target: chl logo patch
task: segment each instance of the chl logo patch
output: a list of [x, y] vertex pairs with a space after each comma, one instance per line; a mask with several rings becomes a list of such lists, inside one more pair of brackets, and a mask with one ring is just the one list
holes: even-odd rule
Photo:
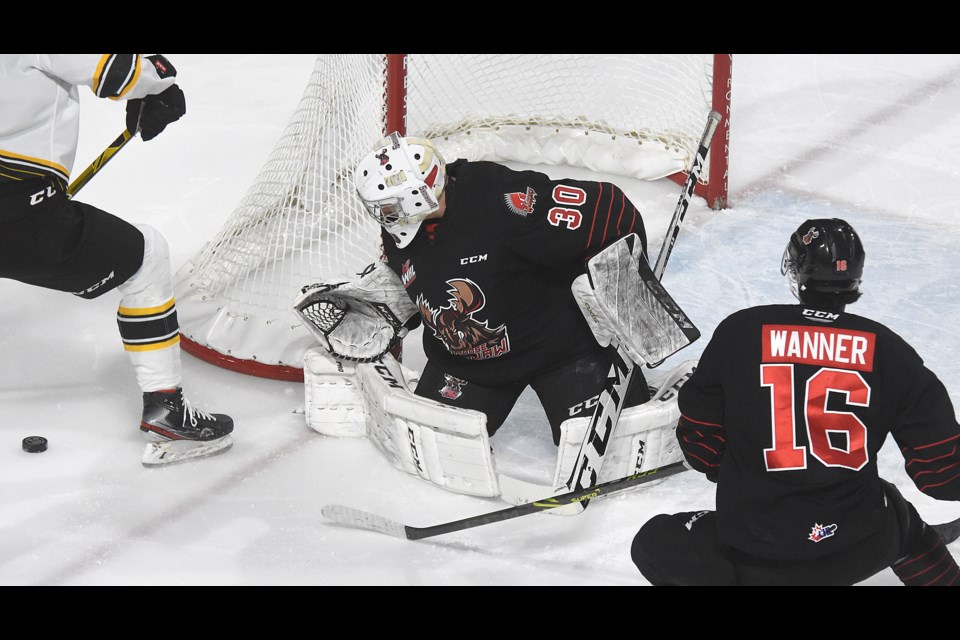
[[537, 194], [532, 188], [528, 187], [525, 192], [516, 192], [504, 194], [504, 200], [508, 209], [515, 214], [525, 218], [528, 215], [533, 212]]
[[816, 543], [835, 535], [838, 526], [835, 524], [828, 525], [814, 524], [810, 533], [808, 539]]

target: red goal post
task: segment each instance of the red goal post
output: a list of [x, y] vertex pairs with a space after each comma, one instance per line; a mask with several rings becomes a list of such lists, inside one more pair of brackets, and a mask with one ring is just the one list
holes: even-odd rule
[[456, 158], [583, 167], [601, 173], [644, 179], [671, 179], [682, 184], [692, 163], [707, 114], [714, 109], [723, 116], [695, 192], [716, 209], [727, 207], [727, 191], [732, 54], [322, 54], [316, 65], [293, 116], [253, 184], [215, 237], [176, 273], [175, 292], [184, 350], [204, 360], [238, 372], [280, 380], [303, 381], [303, 352], [317, 344], [295, 317], [291, 304], [302, 286], [321, 280], [351, 280], [379, 255], [379, 226], [366, 214], [353, 189], [352, 172], [359, 158], [382, 136], [392, 131], [430, 138], [448, 161]]

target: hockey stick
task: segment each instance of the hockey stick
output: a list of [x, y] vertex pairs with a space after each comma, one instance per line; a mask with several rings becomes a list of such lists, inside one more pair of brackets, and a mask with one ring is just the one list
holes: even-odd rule
[[322, 515], [332, 522], [345, 526], [373, 531], [411, 540], [418, 540], [507, 520], [533, 513], [546, 511], [569, 505], [573, 505], [654, 480], [664, 478], [686, 470], [682, 462], [676, 462], [671, 464], [589, 487], [550, 497], [545, 499], [459, 520], [426, 527], [412, 527], [376, 514], [340, 505], [326, 505], [321, 510]]
[[67, 196], [71, 198], [91, 180], [119, 150], [123, 148], [134, 136], [126, 128], [67, 188]]
[[[716, 130], [722, 118], [721, 114], [716, 111], [710, 111], [706, 125], [699, 143], [698, 148], [690, 174], [688, 175], [661, 248], [653, 271], [657, 279], [661, 279], [670, 256], [679, 234], [681, 224], [685, 216]], [[647, 367], [652, 369], [661, 365], [664, 360], [653, 363], [648, 363]]]
[[699, 143], [691, 170], [687, 177], [664, 241], [662, 245], [653, 271], [657, 278], [661, 279], [667, 263], [678, 236], [681, 224], [688, 208], [717, 127], [722, 117], [717, 111], [711, 111], [708, 116], [707, 123]]

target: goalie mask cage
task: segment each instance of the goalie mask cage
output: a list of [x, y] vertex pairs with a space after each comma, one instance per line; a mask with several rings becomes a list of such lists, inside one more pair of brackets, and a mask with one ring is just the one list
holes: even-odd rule
[[565, 54], [325, 54], [319, 56], [299, 104], [265, 165], [218, 234], [175, 274], [175, 292], [184, 350], [206, 361], [244, 373], [281, 380], [303, 381], [303, 353], [318, 344], [296, 317], [291, 306], [303, 286], [322, 280], [351, 280], [379, 256], [380, 228], [364, 209], [353, 187], [353, 171], [360, 158], [389, 131], [430, 139], [448, 162], [458, 158], [583, 167], [598, 172], [642, 179], [668, 178], [682, 184], [691, 166], [709, 111], [716, 110], [724, 117], [695, 191], [714, 209], [726, 206], [732, 55], [726, 54], [655, 55]]

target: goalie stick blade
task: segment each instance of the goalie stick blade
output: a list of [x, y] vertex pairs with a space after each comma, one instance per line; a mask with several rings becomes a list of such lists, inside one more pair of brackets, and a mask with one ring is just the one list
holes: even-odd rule
[[954, 521], [930, 525], [940, 536], [943, 540], [945, 544], [949, 544], [960, 538], [960, 518], [953, 520]]
[[326, 505], [321, 510], [321, 514], [331, 521], [345, 526], [374, 531], [401, 538], [408, 538], [407, 527], [397, 522], [375, 514], [341, 505]]
[[668, 465], [583, 489], [525, 504], [428, 527], [416, 527], [405, 525], [375, 514], [340, 505], [325, 505], [320, 513], [336, 524], [382, 533], [396, 537], [417, 540], [463, 530], [570, 505], [576, 505], [582, 502], [654, 480], [663, 478], [688, 470], [681, 461]]

